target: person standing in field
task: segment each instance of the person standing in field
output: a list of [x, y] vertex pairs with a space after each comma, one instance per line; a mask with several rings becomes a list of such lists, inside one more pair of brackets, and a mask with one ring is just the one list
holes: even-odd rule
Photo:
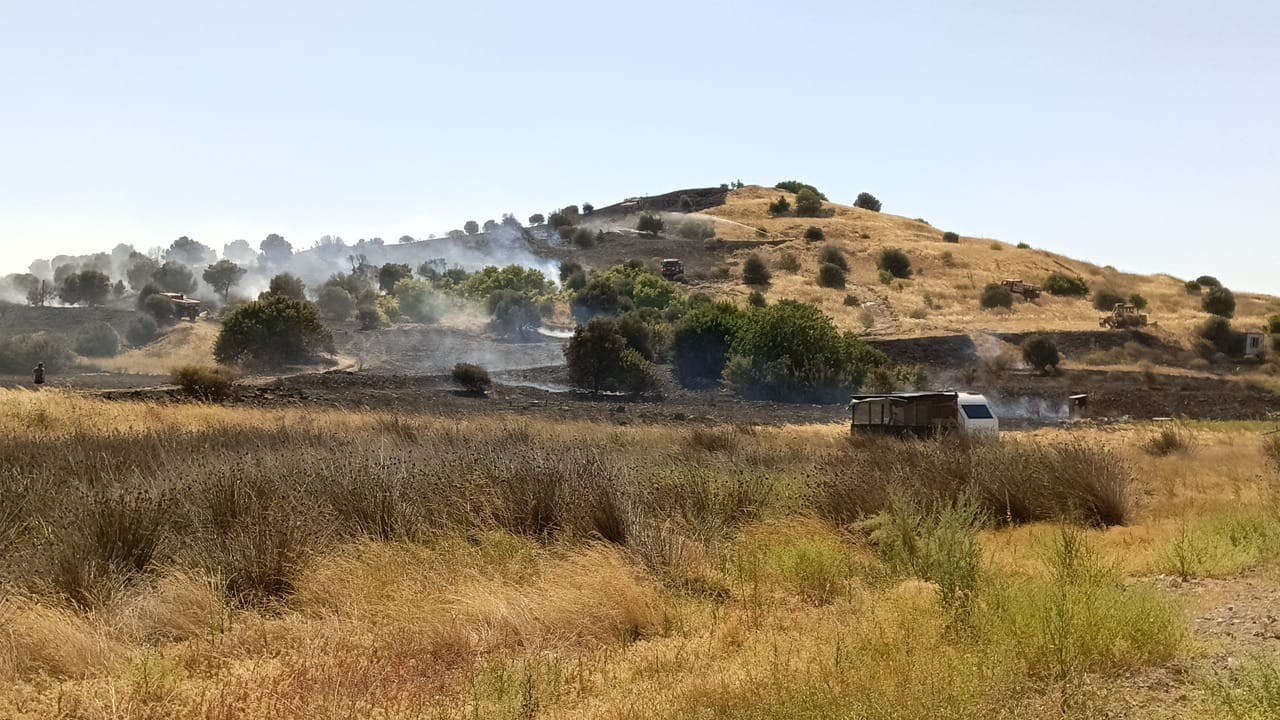
[[43, 363], [38, 363], [33, 372], [33, 376], [34, 384], [38, 386], [45, 384], [45, 369]]

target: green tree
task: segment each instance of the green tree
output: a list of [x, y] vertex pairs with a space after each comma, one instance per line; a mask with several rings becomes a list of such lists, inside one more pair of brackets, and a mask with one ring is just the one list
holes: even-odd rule
[[814, 306], [784, 299], [771, 306], [747, 313], [734, 339], [724, 377], [738, 393], [749, 398], [811, 402], [843, 402], [860, 387], [868, 371], [887, 362], [883, 355], [849, 333], [840, 334], [831, 319]]
[[119, 352], [120, 344], [118, 334], [112, 326], [104, 322], [99, 322], [91, 325], [83, 330], [77, 337], [75, 343], [75, 352], [83, 357], [100, 358], [107, 358], [116, 356]]
[[223, 319], [223, 326], [215, 343], [214, 356], [219, 363], [247, 362], [273, 368], [309, 360], [318, 352], [332, 349], [332, 337], [321, 321], [317, 307], [311, 303], [273, 295], [268, 299], [251, 302], [233, 310]]
[[1060, 362], [1060, 356], [1056, 345], [1051, 338], [1043, 335], [1034, 335], [1024, 340], [1021, 346], [1022, 356], [1027, 365], [1039, 373], [1051, 372], [1057, 369]]
[[1225, 318], [1232, 318], [1236, 309], [1236, 300], [1232, 291], [1224, 287], [1218, 286], [1211, 286], [1208, 292], [1203, 295], [1202, 306], [1206, 312]]
[[887, 248], [881, 252], [878, 261], [878, 269], [888, 272], [895, 278], [904, 279], [911, 277], [912, 272], [910, 259], [905, 252], [897, 248]]
[[545, 221], [545, 217], [540, 213], [533, 213], [528, 219], [528, 224], [531, 226], [535, 226], [542, 225]]
[[794, 180], [780, 182], [775, 185], [775, 189], [783, 190], [797, 194], [806, 189], [813, 193], [822, 201], [829, 199], [815, 187], [811, 185]]
[[384, 292], [389, 293], [393, 292], [396, 285], [402, 280], [413, 276], [412, 268], [407, 264], [388, 263], [381, 266], [378, 272], [378, 281], [380, 289]]
[[942, 238], [944, 242], [951, 243], [960, 243], [960, 237], [958, 233], [950, 231], [943, 232]]
[[728, 352], [745, 313], [731, 303], [705, 303], [689, 311], [676, 325], [672, 339], [672, 355], [677, 378], [685, 387], [695, 387], [720, 381], [727, 360]]
[[406, 278], [397, 283], [393, 293], [399, 301], [401, 312], [415, 322], [422, 323], [434, 322], [439, 316], [441, 302], [434, 288], [427, 282], [411, 278]]
[[130, 264], [126, 272], [126, 278], [131, 289], [139, 291], [148, 284], [152, 282], [153, 275], [160, 267], [159, 263], [149, 257], [139, 254], [134, 254], [130, 259]]
[[841, 249], [833, 245], [828, 245], [821, 250], [819, 256], [819, 263], [835, 265], [841, 270], [846, 272], [850, 269], [845, 255]]
[[464, 231], [467, 235], [474, 235], [479, 233], [480, 227], [476, 221], [472, 220], [467, 220], [463, 227]]
[[228, 260], [222, 260], [207, 267], [204, 271], [202, 277], [207, 284], [223, 297], [224, 302], [228, 301], [230, 289], [236, 285], [246, 275], [246, 270], [235, 263]]
[[[334, 285], [328, 285], [321, 289], [318, 296], [318, 305], [319, 311], [326, 319], [334, 321], [346, 321], [355, 309], [357, 304], [356, 299], [344, 288]], [[268, 302], [273, 298], [268, 298], [260, 302]]]
[[298, 277], [288, 273], [282, 273], [274, 276], [269, 282], [268, 294], [300, 300], [306, 300], [305, 290], [306, 291], [305, 283]]
[[771, 202], [768, 207], [768, 211], [771, 216], [778, 216], [783, 215], [789, 212], [791, 208], [790, 202], [783, 196], [779, 196], [775, 201]]
[[881, 202], [874, 196], [866, 192], [862, 192], [857, 197], [854, 204], [855, 207], [880, 213], [882, 206]]
[[1013, 304], [1013, 296], [1010, 290], [999, 283], [990, 283], [984, 289], [980, 298], [980, 306], [986, 309], [993, 309], [998, 307], [1011, 308]]
[[825, 234], [821, 227], [811, 226], [804, 231], [804, 239], [809, 242], [821, 242], [825, 240]]
[[661, 217], [654, 214], [646, 213], [639, 216], [637, 223], [637, 230], [642, 233], [655, 237], [663, 231], [665, 224]]
[[537, 308], [527, 295], [511, 290], [496, 290], [487, 298], [487, 307], [491, 318], [489, 327], [496, 333], [505, 337], [512, 337], [521, 335], [527, 327], [540, 325], [541, 318]]
[[1204, 275], [1198, 277], [1195, 281], [1197, 284], [1204, 288], [1222, 287], [1221, 281], [1212, 276]]
[[820, 287], [836, 289], [843, 289], [846, 285], [846, 271], [839, 266], [829, 262], [824, 262], [819, 267], [817, 282]]
[[214, 263], [217, 259], [217, 253], [213, 249], [186, 236], [182, 236], [173, 242], [165, 252], [165, 259], [191, 267], [197, 267]]
[[287, 240], [278, 234], [271, 233], [260, 244], [259, 264], [268, 267], [277, 267], [283, 265], [289, 261], [293, 254], [293, 247]]
[[751, 286], [766, 286], [770, 284], [771, 280], [771, 273], [764, 262], [757, 253], [752, 253], [744, 260], [742, 270], [744, 284]]
[[107, 275], [96, 270], [85, 270], [67, 276], [58, 291], [59, 299], [64, 303], [70, 305], [82, 304], [91, 305], [101, 305], [105, 303], [111, 291], [111, 282]]
[[492, 232], [498, 229], [499, 226], [496, 220], [490, 219], [484, 222], [482, 226], [482, 230], [486, 233]]
[[1058, 272], [1053, 272], [1044, 280], [1043, 287], [1045, 291], [1055, 296], [1076, 297], [1086, 297], [1089, 293], [1089, 287], [1083, 278]]
[[154, 340], [158, 333], [158, 325], [155, 319], [148, 315], [142, 314], [132, 319], [126, 331], [126, 340], [132, 347], [139, 347], [147, 344]]
[[188, 295], [194, 293], [197, 288], [197, 282], [191, 270], [184, 264], [174, 261], [167, 261], [153, 272], [151, 282], [157, 286], [160, 291]]
[[608, 318], [597, 318], [577, 328], [564, 351], [570, 383], [576, 387], [593, 391], [614, 390], [639, 394], [656, 388], [657, 381], [653, 365], [628, 345], [615, 320]]
[[822, 200], [816, 192], [809, 188], [802, 188], [796, 195], [795, 211], [797, 216], [804, 217], [815, 217], [821, 213], [823, 206]]

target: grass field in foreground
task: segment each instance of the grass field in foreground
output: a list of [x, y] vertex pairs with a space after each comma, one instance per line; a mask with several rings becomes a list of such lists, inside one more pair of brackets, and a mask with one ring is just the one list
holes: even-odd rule
[[530, 718], [715, 718], [1264, 717], [1277, 701], [1273, 659], [1258, 658], [1223, 676], [1205, 670], [1185, 600], [1151, 575], [1226, 577], [1274, 561], [1280, 545], [1273, 492], [1275, 442], [1251, 428], [1042, 432], [987, 445], [941, 443], [850, 445], [842, 428], [631, 427], [486, 418], [462, 422], [429, 417], [101, 402], [61, 392], [0, 392], [0, 716], [19, 718]]

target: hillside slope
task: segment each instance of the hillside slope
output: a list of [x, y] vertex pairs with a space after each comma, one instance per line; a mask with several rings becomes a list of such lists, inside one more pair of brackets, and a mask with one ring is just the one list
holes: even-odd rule
[[[985, 284], [1012, 277], [1039, 284], [1053, 271], [1083, 276], [1092, 290], [1111, 289], [1125, 296], [1137, 292], [1149, 300], [1148, 314], [1166, 331], [1181, 335], [1205, 318], [1200, 296], [1186, 293], [1183, 281], [1167, 275], [1143, 276], [1121, 272], [1040, 249], [1020, 249], [1008, 243], [962, 235], [959, 243], [943, 242], [943, 230], [917, 220], [827, 202], [823, 217], [769, 216], [768, 204], [780, 195], [795, 203], [794, 194], [750, 185], [730, 193], [725, 204], [698, 214], [716, 221], [717, 236], [728, 244], [731, 279], [710, 284], [715, 294], [744, 299], [750, 290], [740, 284], [740, 264], [750, 251], [758, 252], [773, 269], [773, 282], [766, 294], [769, 299], [790, 298], [818, 304], [844, 328], [882, 336], [910, 336], [987, 331], [1080, 330], [1097, 329], [1099, 314], [1088, 299], [1044, 296], [1035, 303], [1016, 302], [1012, 310], [987, 311], [979, 307], [978, 298]], [[846, 253], [851, 265], [847, 290], [824, 289], [817, 285], [818, 255], [824, 244], [836, 245]], [[1280, 297], [1237, 293], [1236, 326], [1259, 327], [1268, 315], [1280, 313]], [[901, 248], [911, 258], [913, 278], [882, 285], [876, 263], [881, 250], [892, 247]], [[798, 258], [800, 269], [792, 274], [776, 267], [786, 253]], [[802, 236], [810, 225], [823, 229], [825, 243], [809, 243]], [[858, 308], [844, 305], [848, 293], [862, 301]], [[751, 250], [732, 251], [733, 242], [751, 243]], [[757, 247], [764, 238], [772, 241], [767, 247]]]

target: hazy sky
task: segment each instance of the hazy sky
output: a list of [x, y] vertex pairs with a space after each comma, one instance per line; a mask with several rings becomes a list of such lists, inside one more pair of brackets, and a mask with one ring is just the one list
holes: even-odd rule
[[1280, 2], [1255, 2], [664, 2], [177, 2], [0, 0], [0, 272], [23, 270], [33, 257], [104, 250], [124, 241], [145, 249], [186, 234], [217, 248], [238, 237], [256, 243], [273, 231], [306, 248], [324, 233], [346, 238], [422, 236], [511, 212], [522, 218], [569, 203], [609, 204], [628, 196], [740, 180], [763, 184], [794, 178], [818, 185], [833, 201], [850, 203], [862, 189], [879, 196], [886, 212], [925, 218], [937, 227], [1041, 247], [1128, 270], [1216, 276], [1240, 290], [1280, 291]]

